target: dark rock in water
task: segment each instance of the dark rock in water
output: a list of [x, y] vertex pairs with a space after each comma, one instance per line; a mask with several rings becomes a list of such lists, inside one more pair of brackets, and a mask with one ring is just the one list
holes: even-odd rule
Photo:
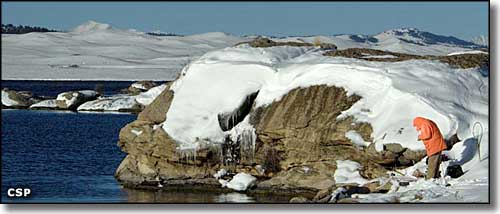
[[247, 96], [239, 106], [231, 112], [217, 114], [218, 118], [219, 124], [221, 128], [223, 131], [227, 131], [231, 129], [244, 119], [249, 113], [252, 109], [253, 103], [258, 94], [258, 91]]
[[446, 175], [448, 175], [453, 178], [457, 178], [463, 175], [464, 173], [461, 166], [459, 165], [452, 165], [447, 167], [447, 171]]

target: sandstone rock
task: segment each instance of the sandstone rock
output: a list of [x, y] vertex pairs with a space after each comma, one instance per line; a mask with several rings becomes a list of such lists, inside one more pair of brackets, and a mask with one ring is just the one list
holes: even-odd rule
[[426, 154], [425, 150], [421, 150], [415, 151], [408, 149], [404, 151], [402, 155], [407, 159], [415, 163], [419, 161], [425, 157], [426, 155]]
[[388, 144], [384, 144], [384, 150], [386, 150], [396, 154], [400, 154], [404, 152], [406, 149], [407, 148], [403, 148], [400, 144], [394, 143], [390, 143]]
[[332, 191], [332, 187], [321, 190], [316, 194], [312, 200], [314, 202], [321, 203], [325, 203], [329, 201], [332, 196], [331, 197]]
[[426, 177], [426, 174], [417, 169], [417, 170], [414, 171], [412, 175], [413, 175], [413, 176], [418, 178], [419, 177], [423, 178]]
[[391, 188], [392, 187], [392, 183], [390, 182], [386, 182], [382, 183], [382, 184], [377, 181], [375, 182], [371, 182], [363, 185], [363, 187], [369, 188], [368, 189], [371, 194], [372, 193], [384, 193], [388, 192]]
[[150, 104], [138, 115], [138, 120], [147, 121], [152, 122], [150, 123], [158, 124], [164, 122], [166, 119], [166, 114], [169, 108], [174, 96], [173, 91], [169, 90], [170, 86], [171, 86], [172, 82], [168, 82], [170, 83], [167, 83], [166, 90], [165, 90]]
[[[248, 43], [251, 47], [258, 48], [264, 48], [276, 46], [313, 46], [313, 44], [302, 42], [277, 42], [267, 38], [261, 37], [259, 37], [249, 42], [242, 42], [244, 43]], [[242, 44], [243, 43], [239, 43], [235, 46]]]
[[[211, 185], [214, 180], [212, 175], [222, 168], [232, 172], [244, 172], [259, 178], [256, 188], [251, 190], [278, 193], [284, 192], [293, 193], [312, 193], [311, 198], [321, 190], [328, 189], [335, 185], [334, 175], [336, 168], [336, 160], [352, 160], [361, 164], [360, 176], [370, 179], [385, 175], [386, 170], [380, 163], [384, 158], [382, 153], [370, 152], [370, 148], [361, 148], [352, 144], [345, 136], [346, 131], [355, 130], [366, 141], [371, 141], [372, 127], [367, 123], [358, 123], [351, 117], [336, 120], [341, 112], [348, 109], [362, 97], [355, 95], [348, 96], [344, 89], [331, 86], [320, 85], [292, 90], [278, 101], [264, 107], [252, 108], [249, 113], [250, 123], [254, 126], [257, 137], [255, 144], [255, 157], [251, 160], [243, 161], [238, 164], [223, 165], [221, 158], [223, 154], [222, 147], [201, 148], [196, 151], [179, 151], [176, 144], [158, 124], [164, 121], [174, 95], [172, 91], [166, 90], [140, 113], [137, 120], [126, 125], [120, 132], [118, 144], [127, 156], [115, 173], [117, 180], [129, 186], [157, 185], [160, 179], [162, 185], [177, 185], [189, 180], [190, 184]], [[329, 195], [316, 200], [324, 201]], [[369, 190], [367, 187], [354, 191]], [[392, 159], [397, 161], [398, 154]]]
[[331, 163], [325, 162], [320, 162], [311, 167], [312, 172], [308, 173], [304, 172], [301, 167], [295, 167], [285, 171], [280, 172], [273, 176], [271, 179], [260, 182], [256, 187], [263, 189], [274, 189], [287, 190], [298, 189], [316, 191], [332, 187], [335, 183], [334, 177], [335, 165], [332, 161]]

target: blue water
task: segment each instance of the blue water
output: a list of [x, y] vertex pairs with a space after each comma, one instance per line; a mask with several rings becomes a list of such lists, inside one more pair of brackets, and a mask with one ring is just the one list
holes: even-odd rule
[[[14, 110], [2, 110], [2, 201], [9, 202], [68, 202], [72, 201], [85, 202], [101, 202], [126, 200], [126, 193], [122, 191], [112, 175], [125, 155], [116, 144], [119, 131], [124, 125], [134, 120], [137, 116], [129, 114], [75, 113], [69, 112]], [[30, 187], [32, 191], [32, 197], [28, 199], [8, 199], [6, 192], [8, 187]]]
[[[21, 110], [2, 110], [2, 148], [1, 164], [2, 168], [2, 178], [1, 199], [5, 203], [88, 203], [130, 202], [165, 203], [201, 203], [260, 202], [264, 203], [281, 202], [287, 202], [291, 197], [283, 197], [262, 195], [250, 196], [240, 193], [202, 193], [154, 191], [147, 191], [122, 188], [118, 182], [114, 179], [113, 174], [126, 154], [121, 151], [117, 144], [120, 129], [128, 123], [136, 119], [136, 115], [124, 113], [89, 113], [62, 111]], [[88, 89], [94, 89], [96, 84], [104, 84], [105, 95], [117, 94], [122, 89], [127, 87], [133, 82], [65, 81], [3, 81], [1, 86], [20, 91], [24, 90], [31, 91], [38, 96], [55, 96], [59, 93], [66, 91]], [[29, 198], [7, 198], [7, 188], [31, 188], [32, 193]]]
[[126, 81], [47, 81], [25, 80], [2, 80], [1, 85], [2, 88], [8, 88], [12, 90], [21, 91], [29, 91], [33, 92], [37, 96], [45, 96], [54, 97], [58, 94], [63, 92], [77, 90], [94, 90], [96, 87], [96, 85], [102, 85], [104, 90], [104, 95], [113, 95], [119, 93], [121, 89], [127, 88], [134, 82]]
[[[249, 196], [241, 193], [232, 193], [148, 191], [122, 188], [118, 182], [114, 179], [113, 174], [126, 154], [121, 151], [117, 145], [119, 130], [126, 124], [136, 119], [136, 115], [122, 113], [118, 114], [100, 113], [83, 113], [56, 111], [19, 110], [2, 110], [2, 203], [90, 203], [138, 202], [155, 203], [249, 203], [256, 202], [263, 203], [288, 202], [291, 196], [280, 196], [258, 195]], [[7, 193], [7, 188], [30, 188], [33, 194], [28, 198], [8, 198]]]

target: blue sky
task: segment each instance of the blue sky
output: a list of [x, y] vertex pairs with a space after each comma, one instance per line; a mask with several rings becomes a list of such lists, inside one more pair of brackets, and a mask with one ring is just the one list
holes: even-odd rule
[[149, 31], [158, 30], [183, 34], [189, 34], [219, 31], [240, 35], [251, 34], [257, 34], [281, 36], [290, 35], [328, 35], [345, 33], [354, 34], [375, 34], [388, 29], [403, 27], [412, 27], [438, 34], [455, 36], [464, 39], [468, 39], [478, 35], [488, 35], [488, 2], [270, 2], [154, 2], [2, 2], [2, 24], [9, 24], [35, 25], [63, 30], [69, 30], [88, 20], [92, 20], [110, 24], [115, 27], [126, 29], [132, 28], [142, 31]]

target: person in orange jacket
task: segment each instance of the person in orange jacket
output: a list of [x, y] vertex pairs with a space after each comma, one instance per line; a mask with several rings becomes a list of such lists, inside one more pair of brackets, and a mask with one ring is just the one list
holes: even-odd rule
[[413, 125], [419, 133], [418, 140], [422, 140], [425, 146], [428, 159], [428, 167], [426, 179], [435, 178], [439, 178], [439, 168], [441, 161], [441, 152], [447, 148], [445, 141], [437, 125], [431, 120], [421, 117], [416, 117], [413, 121]]

